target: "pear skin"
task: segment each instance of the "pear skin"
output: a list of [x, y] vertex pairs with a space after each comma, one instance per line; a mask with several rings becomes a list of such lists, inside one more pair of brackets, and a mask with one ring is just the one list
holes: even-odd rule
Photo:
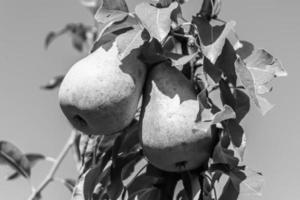
[[176, 172], [194, 169], [201, 166], [208, 161], [212, 148], [212, 143], [213, 137], [211, 129], [205, 132], [195, 128], [195, 123], [200, 107], [194, 90], [191, 82], [177, 69], [166, 63], [162, 63], [154, 67], [149, 73], [146, 83], [140, 123], [140, 139], [144, 153], [150, 163], [159, 168], [166, 171]]
[[134, 45], [128, 45], [134, 39], [139, 36], [137, 30], [131, 30], [117, 36], [114, 40], [109, 41], [81, 60], [72, 66], [66, 75], [60, 87], [58, 96], [61, 109], [71, 124], [77, 129], [87, 134], [98, 135], [107, 135], [115, 133], [123, 129], [130, 124], [134, 117], [142, 91], [146, 75], [146, 65], [137, 58], [140, 54], [140, 43], [135, 42]]

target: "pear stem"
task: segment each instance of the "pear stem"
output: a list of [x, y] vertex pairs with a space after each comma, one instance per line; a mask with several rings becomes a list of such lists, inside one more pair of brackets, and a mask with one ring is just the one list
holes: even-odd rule
[[62, 150], [58, 156], [55, 160], [48, 174], [36, 190], [32, 192], [32, 193], [28, 199], [29, 200], [35, 200], [40, 199], [41, 193], [46, 187], [46, 186], [54, 180], [54, 177], [59, 167], [67, 154], [72, 146], [73, 146], [75, 137], [76, 135], [76, 131], [74, 130], [73, 129], [68, 140]]

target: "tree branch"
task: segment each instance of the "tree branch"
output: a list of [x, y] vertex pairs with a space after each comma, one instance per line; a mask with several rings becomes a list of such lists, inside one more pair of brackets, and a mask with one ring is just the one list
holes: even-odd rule
[[41, 193], [50, 182], [53, 181], [54, 177], [55, 174], [65, 157], [72, 146], [73, 145], [76, 134], [76, 132], [77, 131], [73, 130], [72, 131], [69, 138], [67, 142], [63, 148], [59, 155], [56, 159], [53, 165], [48, 174], [36, 190], [33, 192], [32, 193], [28, 199], [28, 200], [32, 200], [39, 199]]

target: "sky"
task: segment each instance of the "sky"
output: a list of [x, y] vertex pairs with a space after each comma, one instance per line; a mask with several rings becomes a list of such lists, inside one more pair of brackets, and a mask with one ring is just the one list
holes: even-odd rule
[[[49, 156], [56, 157], [62, 148], [70, 133], [71, 129], [59, 108], [57, 97], [57, 91], [44, 91], [39, 88], [54, 76], [66, 73], [70, 66], [85, 55], [77, 52], [71, 46], [70, 40], [66, 35], [60, 38], [52, 44], [48, 50], [44, 50], [44, 38], [49, 31], [61, 29], [66, 24], [72, 22], [82, 22], [92, 24], [91, 14], [86, 10], [75, 0], [54, 0], [50, 1], [42, 0], [12, 1], [0, 0], [0, 112], [0, 139], [12, 142], [25, 152], [39, 152]], [[247, 138], [247, 147], [245, 155], [245, 162], [250, 168], [264, 172], [266, 182], [261, 200], [299, 199], [300, 173], [300, 126], [299, 107], [300, 97], [298, 88], [300, 70], [298, 63], [300, 44], [299, 36], [300, 26], [299, 1], [291, 0], [241, 0], [237, 1], [224, 0], [220, 18], [227, 20], [234, 20], [238, 23], [236, 27], [240, 38], [252, 42], [258, 48], [264, 48], [280, 59], [289, 74], [287, 78], [277, 79], [273, 82], [274, 90], [266, 96], [275, 106], [264, 118], [254, 107], [243, 123]], [[12, 182], [6, 182], [4, 178], [10, 170], [0, 166], [0, 199], [17, 200], [26, 199], [30, 193], [30, 188], [27, 181], [22, 178]], [[54, 182], [43, 192], [44, 200], [55, 199], [59, 200], [70, 199], [70, 193], [59, 183]], [[37, 186], [49, 170], [50, 163], [41, 162], [32, 170], [32, 183]], [[76, 171], [72, 156], [68, 156], [58, 172], [58, 177], [76, 177]], [[202, 1], [196, 0], [191, 0], [183, 6], [184, 13], [187, 19], [199, 10]], [[140, 0], [127, 0], [131, 8]]]

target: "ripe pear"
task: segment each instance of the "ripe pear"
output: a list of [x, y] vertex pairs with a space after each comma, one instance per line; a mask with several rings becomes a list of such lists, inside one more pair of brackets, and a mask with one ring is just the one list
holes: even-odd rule
[[[73, 65], [66, 75], [60, 87], [58, 96], [60, 105], [63, 112], [72, 125], [77, 129], [87, 134], [96, 135], [107, 135], [115, 133], [123, 129], [130, 124], [134, 117], [142, 91], [146, 75], [146, 65], [138, 59], [141, 49], [136, 43], [136, 39], [138, 34], [138, 30], [131, 30], [116, 36], [114, 40], [109, 41], [84, 58]], [[134, 40], [134, 46], [130, 43]]]
[[163, 63], [154, 67], [149, 73], [145, 86], [145, 93], [143, 98], [143, 102], [140, 125], [140, 139], [143, 149], [145, 155], [148, 159], [150, 163], [159, 168], [166, 171], [176, 172], [194, 169], [201, 166], [207, 162], [212, 150], [214, 137], [212, 129], [206, 132], [195, 128], [195, 121], [200, 110], [199, 102], [197, 101], [196, 94], [193, 88], [191, 81], [186, 78], [179, 70], [165, 63]]

